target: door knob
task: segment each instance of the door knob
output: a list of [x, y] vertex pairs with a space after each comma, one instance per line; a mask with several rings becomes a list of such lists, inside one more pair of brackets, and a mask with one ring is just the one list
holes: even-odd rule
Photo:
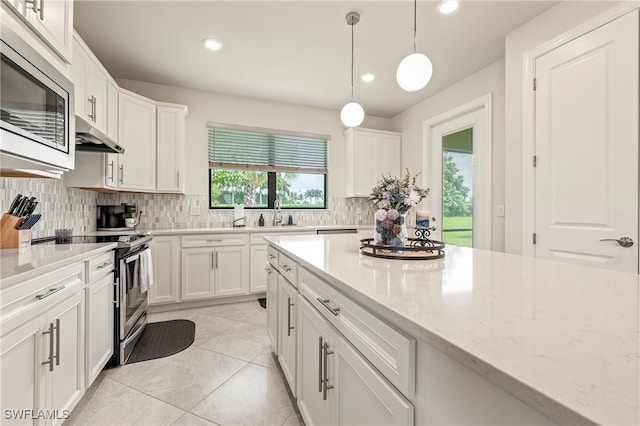
[[619, 239], [602, 239], [599, 241], [615, 241], [621, 246], [627, 248], [632, 247], [634, 243], [633, 239], [628, 237], [622, 237]]

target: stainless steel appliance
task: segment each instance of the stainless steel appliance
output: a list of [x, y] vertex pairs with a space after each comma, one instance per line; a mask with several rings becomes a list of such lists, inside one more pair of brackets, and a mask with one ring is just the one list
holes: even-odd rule
[[139, 218], [139, 213], [137, 209], [137, 205], [133, 203], [123, 203], [120, 205], [97, 205], [97, 230], [102, 231], [106, 230], [111, 231], [118, 231], [131, 230], [131, 227], [127, 227], [126, 219], [135, 218]]
[[152, 239], [151, 234], [137, 234], [133, 235], [109, 235], [73, 237], [70, 243], [110, 242], [117, 242], [116, 255], [115, 287], [114, 314], [114, 354], [110, 364], [121, 365], [125, 364], [147, 324], [148, 290], [144, 290], [140, 274], [143, 252], [149, 249], [149, 243]]
[[13, 31], [3, 26], [1, 34], [0, 53], [1, 60], [0, 71], [0, 141], [0, 150], [12, 157], [24, 158], [55, 167], [70, 169], [74, 167], [75, 144], [73, 143], [75, 131], [74, 102], [74, 91], [73, 84]]
[[123, 147], [119, 145], [112, 139], [94, 127], [82, 118], [78, 116], [76, 119], [76, 133], [75, 137], [76, 143], [76, 150], [80, 151], [103, 152], [121, 154], [125, 151]]

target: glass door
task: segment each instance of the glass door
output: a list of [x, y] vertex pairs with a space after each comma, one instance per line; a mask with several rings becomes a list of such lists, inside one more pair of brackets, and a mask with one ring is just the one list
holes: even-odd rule
[[474, 168], [473, 145], [473, 128], [468, 128], [442, 137], [442, 233], [443, 243], [473, 248], [473, 172]]

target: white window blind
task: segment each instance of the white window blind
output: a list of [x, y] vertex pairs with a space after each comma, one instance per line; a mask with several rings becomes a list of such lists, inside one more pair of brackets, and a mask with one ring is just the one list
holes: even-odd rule
[[208, 129], [209, 165], [213, 168], [245, 168], [253, 170], [317, 173], [327, 173], [327, 139], [303, 136], [233, 129], [217, 128]]

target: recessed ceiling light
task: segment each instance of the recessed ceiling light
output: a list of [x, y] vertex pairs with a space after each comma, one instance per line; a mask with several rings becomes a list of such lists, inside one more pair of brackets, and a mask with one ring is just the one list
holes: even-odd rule
[[213, 51], [217, 51], [221, 49], [223, 45], [222, 44], [222, 43], [216, 40], [212, 39], [205, 39], [204, 42], [205, 47]]
[[449, 14], [453, 13], [457, 9], [459, 5], [459, 1], [457, 0], [442, 0], [438, 5], [438, 11], [442, 14]]
[[368, 74], [364, 74], [361, 76], [361, 80], [366, 83], [367, 83], [371, 82], [375, 80], [375, 75], [371, 73], [366, 73]]

